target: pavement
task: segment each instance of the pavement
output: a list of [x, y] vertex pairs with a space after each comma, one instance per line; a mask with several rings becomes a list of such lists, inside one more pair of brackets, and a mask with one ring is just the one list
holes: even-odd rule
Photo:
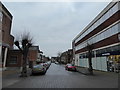
[[4, 70], [0, 73], [2, 73], [2, 87], [5, 87], [13, 84], [19, 81], [21, 79], [18, 78], [20, 73], [20, 69], [18, 68], [13, 68], [11, 69], [12, 68]]
[[117, 73], [109, 72], [94, 71], [94, 75], [93, 76], [87, 75], [82, 74], [78, 72], [66, 71], [64, 67], [64, 65], [59, 65], [52, 63], [50, 67], [46, 73], [45, 75], [29, 76], [24, 78], [20, 78], [19, 75], [19, 71], [4, 71], [3, 74], [4, 72], [3, 81], [3, 88], [118, 88], [118, 75]]

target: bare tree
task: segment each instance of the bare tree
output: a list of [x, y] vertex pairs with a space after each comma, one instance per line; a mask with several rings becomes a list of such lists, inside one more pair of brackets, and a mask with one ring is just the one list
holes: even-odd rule
[[29, 49], [32, 45], [32, 38], [30, 37], [30, 33], [25, 33], [21, 35], [21, 40], [17, 40], [15, 41], [15, 45], [18, 47], [21, 52], [23, 56], [22, 70], [21, 75], [19, 76], [24, 77], [28, 76], [27, 75], [27, 58]]
[[93, 71], [92, 62], [92, 55], [93, 45], [91, 44], [92, 45], [88, 44], [87, 45], [88, 54], [88, 58], [89, 68], [88, 69], [91, 75], [93, 75]]
[[57, 54], [59, 59], [60, 60], [58, 60], [61, 65], [61, 54], [63, 53], [59, 52]]

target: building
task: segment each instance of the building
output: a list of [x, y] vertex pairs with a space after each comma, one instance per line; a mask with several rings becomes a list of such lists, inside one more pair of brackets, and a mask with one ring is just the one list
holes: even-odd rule
[[39, 50], [38, 55], [37, 62], [42, 62], [43, 52]]
[[59, 62], [63, 64], [66, 64], [67, 62], [68, 57], [67, 52], [68, 51], [61, 53], [60, 60]]
[[70, 49], [69, 50], [62, 53], [61, 54], [60, 58], [61, 60], [60, 59], [61, 63], [65, 64], [70, 63], [71, 63], [73, 59], [73, 51], [74, 50]]
[[51, 57], [51, 62], [53, 63], [58, 62], [58, 57]]
[[0, 57], [2, 61], [2, 65], [4, 69], [6, 66], [7, 55], [9, 50], [13, 49], [14, 38], [11, 34], [11, 30], [12, 20], [13, 16], [11, 14], [4, 5], [0, 2], [0, 25], [1, 23], [0, 28], [0, 35], [1, 33], [0, 37], [1, 35], [0, 40], [0, 54], [1, 56]]
[[113, 2], [109, 3], [103, 11], [83, 30], [76, 36], [72, 42], [73, 53], [73, 57], [74, 63], [79, 68], [84, 67], [82, 68], [87, 67], [87, 68], [89, 67], [88, 62], [88, 51], [87, 47], [90, 46], [92, 46], [92, 65], [93, 69], [104, 71], [114, 71], [118, 70], [118, 66], [120, 65], [120, 3], [119, 1], [117, 2]]
[[21, 67], [22, 65], [23, 56], [21, 52], [19, 51], [21, 50], [16, 49], [18, 50], [13, 49], [15, 50], [9, 50], [8, 52], [7, 59], [7, 63], [6, 67]]
[[50, 58], [45, 56], [46, 55], [42, 55], [42, 63], [44, 63], [50, 61]]
[[[22, 64], [23, 59], [23, 55], [20, 50], [16, 49], [12, 49], [14, 50], [10, 50], [8, 51], [7, 60], [7, 65], [5, 66], [10, 67], [22, 67], [23, 63]], [[39, 48], [39, 46], [33, 46], [29, 48], [28, 56], [27, 60], [27, 64], [31, 67], [35, 64], [36, 64], [36, 60], [40, 57], [38, 55], [40, 51]]]
[[40, 54], [39, 46], [33, 46], [29, 48], [28, 56], [28, 60], [31, 67], [32, 64], [32, 67], [35, 63], [36, 65], [36, 61], [38, 60], [39, 57], [40, 59], [39, 52]]

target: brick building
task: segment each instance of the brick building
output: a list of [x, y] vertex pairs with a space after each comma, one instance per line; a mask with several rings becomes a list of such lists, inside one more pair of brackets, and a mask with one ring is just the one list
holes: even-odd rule
[[0, 40], [0, 56], [1, 54], [0, 58], [2, 59], [1, 65], [2, 63], [3, 68], [7, 67], [6, 66], [7, 55], [9, 50], [13, 49], [14, 38], [11, 34], [11, 30], [12, 20], [12, 15], [11, 14], [4, 5], [0, 2], [0, 25], [1, 23], [0, 28], [0, 35], [1, 33], [0, 37], [1, 35]]
[[[16, 49], [18, 50], [13, 49], [15, 50], [10, 50], [8, 51], [7, 60], [7, 65], [5, 66], [10, 67], [22, 67], [23, 56], [21, 52], [19, 51], [21, 50]], [[27, 60], [27, 64], [31, 66], [32, 65], [36, 64], [36, 60], [40, 57], [38, 56], [40, 49], [39, 51], [39, 46], [33, 46], [29, 48], [28, 56]]]
[[5, 66], [10, 67], [21, 67], [22, 66], [22, 62], [23, 58], [22, 53], [21, 54], [20, 50], [10, 50], [8, 51], [7, 60], [7, 65]]
[[40, 53], [39, 46], [33, 46], [29, 48], [28, 57], [28, 61], [32, 64], [36, 64], [37, 59], [40, 57], [39, 54]]
[[61, 63], [65, 64], [70, 63], [71, 63], [73, 59], [73, 51], [74, 50], [70, 49], [69, 50], [62, 53], [60, 57], [61, 61], [60, 59]]
[[92, 65], [93, 69], [97, 70], [106, 71], [116, 71], [117, 66], [120, 65], [120, 26], [120, 3], [119, 1], [117, 2], [113, 2], [109, 3], [106, 7], [91, 23], [81, 32], [77, 35], [74, 39], [72, 43], [73, 49], [73, 54], [74, 64], [79, 67], [77, 68], [84, 67], [89, 67], [88, 60], [88, 54], [89, 56], [88, 49], [88, 45], [92, 46]]

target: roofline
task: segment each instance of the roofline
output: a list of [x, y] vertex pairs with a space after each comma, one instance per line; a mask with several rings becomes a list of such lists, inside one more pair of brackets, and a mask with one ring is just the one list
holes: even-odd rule
[[104, 13], [105, 13], [113, 6], [118, 2], [111, 2], [98, 14], [86, 27], [71, 41], [73, 42], [77, 39], [78, 39], [80, 35], [81, 35], [91, 27], [98, 19], [102, 17]]
[[2, 13], [7, 13], [11, 20], [13, 18], [12, 14], [11, 14], [9, 10], [8, 12], [8, 10], [5, 6], [5, 4], [4, 6], [0, 0], [0, 11], [4, 12]]

